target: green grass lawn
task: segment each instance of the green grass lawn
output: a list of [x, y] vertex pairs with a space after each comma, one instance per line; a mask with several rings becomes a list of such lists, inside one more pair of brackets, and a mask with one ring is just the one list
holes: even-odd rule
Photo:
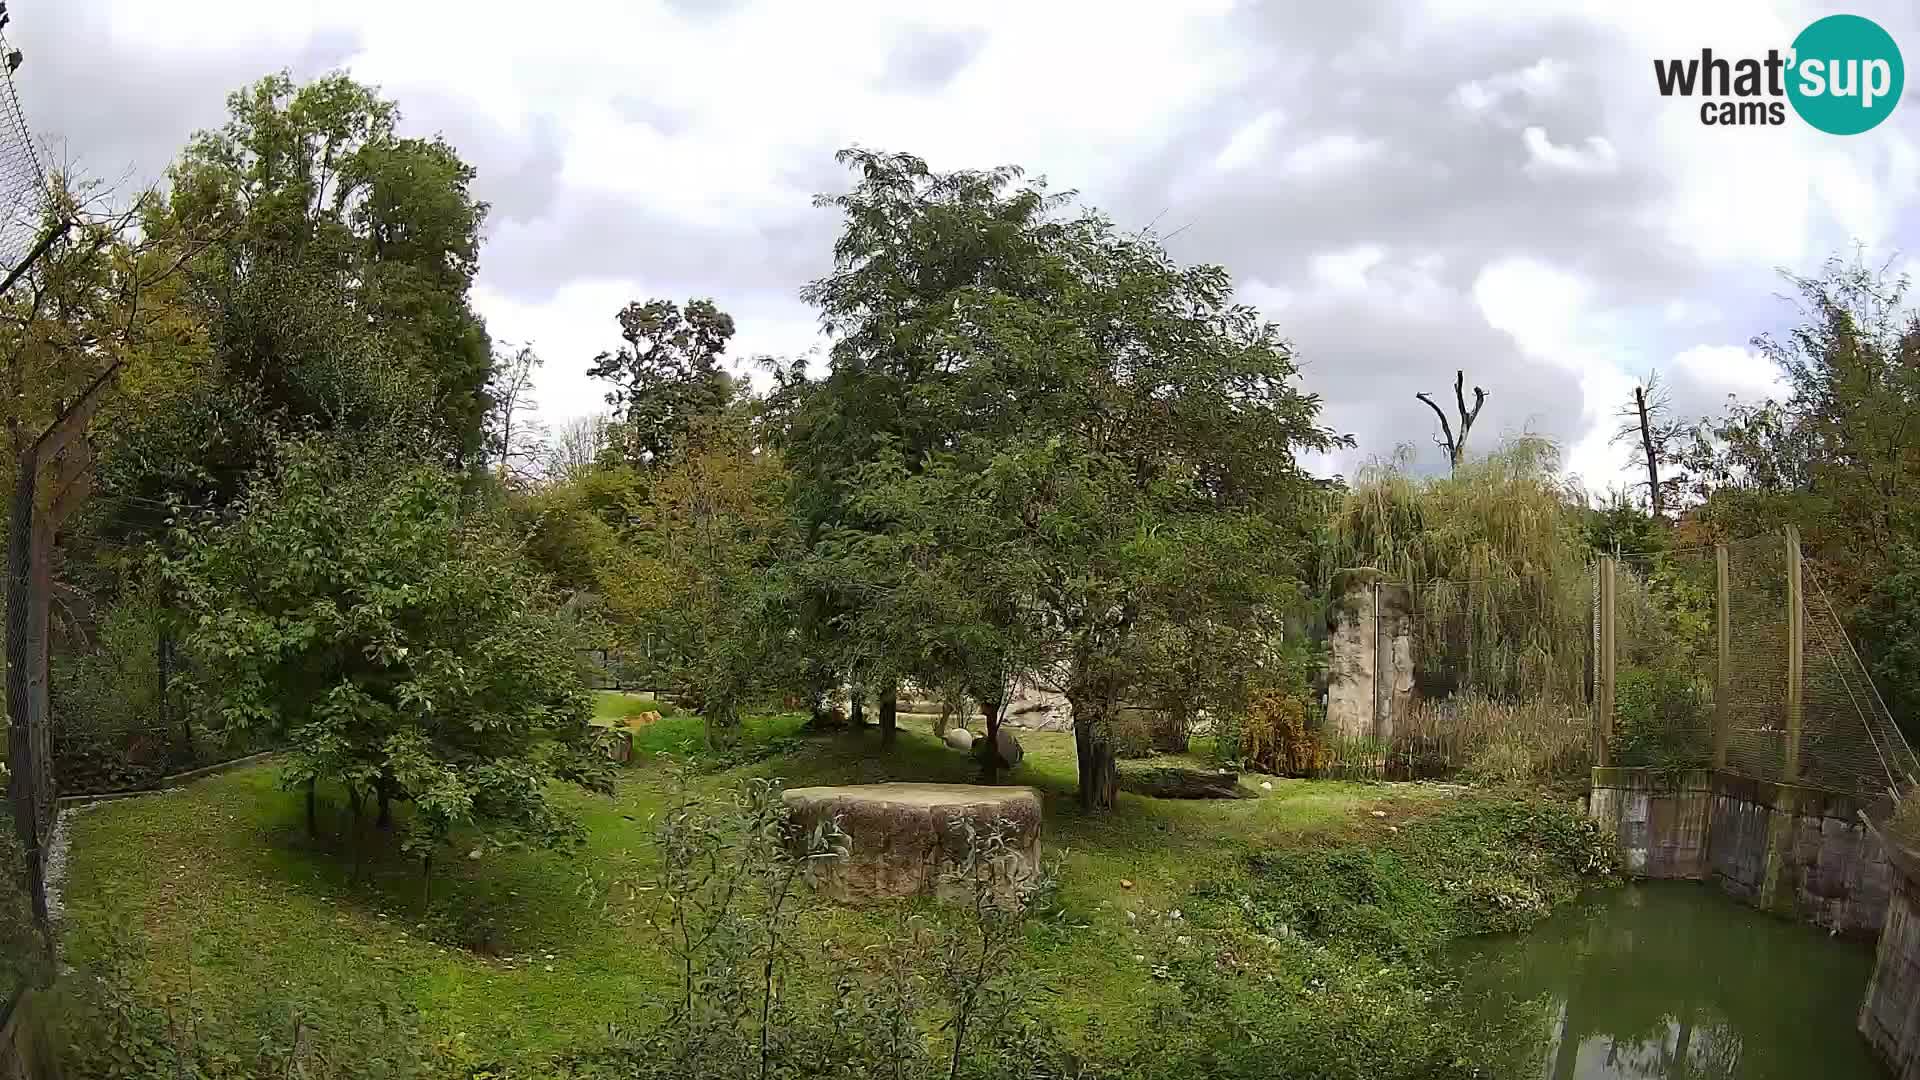
[[[74, 818], [68, 897], [68, 949], [83, 964], [114, 942], [109, 926], [130, 922], [147, 947], [149, 990], [191, 993], [209, 1008], [243, 1004], [265, 985], [345, 1003], [398, 998], [415, 1004], [433, 1037], [461, 1036], [510, 1062], [531, 1063], [599, 1038], [609, 1024], [637, 1021], [667, 982], [662, 952], [645, 920], [592, 914], [579, 892], [584, 870], [639, 879], [653, 863], [649, 820], [667, 795], [668, 775], [657, 751], [697, 751], [703, 742], [699, 718], [673, 715], [636, 732], [636, 758], [611, 798], [571, 791], [559, 796], [583, 817], [590, 839], [578, 853], [518, 851], [469, 858], [463, 844], [439, 856], [429, 907], [417, 865], [392, 852], [370, 861], [359, 880], [337, 841], [307, 839], [300, 796], [280, 790], [275, 766], [260, 764], [147, 798], [107, 803]], [[1030, 934], [1026, 965], [1049, 991], [1047, 1008], [1066, 1031], [1096, 1018], [1108, 1032], [1129, 1030], [1150, 973], [1117, 948], [1129, 908], [1176, 906], [1198, 885], [1238, 872], [1253, 852], [1308, 848], [1381, 834], [1458, 792], [1444, 786], [1273, 780], [1273, 789], [1238, 801], [1157, 801], [1125, 793], [1112, 813], [1086, 816], [1074, 801], [1075, 768], [1071, 735], [1021, 731], [1027, 758], [1005, 781], [1035, 786], [1045, 799], [1047, 850], [1062, 858], [1060, 916]], [[751, 775], [783, 777], [790, 786], [906, 780], [968, 782], [976, 777], [971, 759], [942, 745], [922, 725], [901, 728], [896, 746], [882, 753], [875, 730], [803, 736], [801, 715], [749, 719], [733, 768], [708, 767], [697, 783], [716, 791]], [[855, 950], [902, 917], [903, 905], [855, 910], [819, 905], [802, 916], [803, 949]], [[499, 941], [491, 956], [434, 941], [436, 915], [456, 907], [493, 921]], [[616, 723], [635, 703], [623, 695], [601, 694], [601, 719]], [[344, 828], [340, 799], [324, 810], [335, 830]]]

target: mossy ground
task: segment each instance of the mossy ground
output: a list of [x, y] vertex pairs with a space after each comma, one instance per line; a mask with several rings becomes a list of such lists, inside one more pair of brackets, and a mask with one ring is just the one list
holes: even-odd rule
[[[430, 1037], [459, 1037], [506, 1064], [535, 1065], [642, 1018], [668, 985], [663, 950], [644, 918], [611, 919], [588, 902], [587, 871], [607, 880], [644, 881], [655, 859], [649, 823], [670, 790], [660, 751], [682, 752], [703, 763], [696, 784], [717, 792], [747, 776], [778, 776], [791, 785], [909, 780], [964, 782], [975, 779], [975, 764], [917, 727], [902, 727], [896, 745], [883, 751], [874, 729], [809, 737], [800, 715], [753, 717], [728, 756], [706, 754], [698, 717], [669, 716], [636, 732], [636, 755], [611, 798], [569, 791], [558, 796], [584, 819], [589, 840], [576, 852], [512, 851], [470, 857], [462, 844], [440, 856], [429, 901], [418, 866], [387, 843], [358, 870], [338, 839], [308, 839], [299, 795], [281, 790], [273, 764], [253, 766], [147, 798], [105, 804], [74, 819], [67, 936], [71, 957], [83, 965], [109, 946], [116, 912], [145, 940], [145, 985], [154, 993], [190, 993], [209, 1010], [240, 1005], [266, 988], [340, 1003], [402, 1000], [418, 1008]], [[1045, 801], [1047, 850], [1061, 859], [1059, 910], [1030, 933], [1023, 968], [1044, 993], [1045, 1018], [1069, 1033], [1093, 1026], [1122, 1043], [1145, 1024], [1162, 973], [1134, 958], [1130, 917], [1242, 895], [1269, 912], [1314, 905], [1315, 881], [1352, 885], [1327, 894], [1321, 924], [1419, 941], [1474, 928], [1447, 908], [1461, 897], [1436, 881], [1473, 878], [1434, 862], [1520, 842], [1507, 820], [1472, 808], [1511, 801], [1448, 785], [1389, 785], [1276, 779], [1259, 797], [1230, 801], [1161, 801], [1123, 793], [1110, 814], [1085, 815], [1074, 800], [1075, 768], [1071, 735], [1022, 731], [1026, 761], [1003, 780], [1037, 787]], [[858, 909], [815, 906], [801, 919], [802, 951], [823, 957], [856, 952], [895, 925], [915, 905]], [[1530, 909], [1567, 896], [1573, 875], [1550, 850], [1532, 873], [1499, 870], [1468, 901], [1526, 879]], [[1469, 841], [1440, 843], [1419, 822], [1456, 817], [1470, 810]], [[622, 716], [631, 702], [603, 694], [602, 712]], [[337, 797], [323, 811], [332, 829], [345, 829]], [[1522, 843], [1515, 857], [1540, 860]]]

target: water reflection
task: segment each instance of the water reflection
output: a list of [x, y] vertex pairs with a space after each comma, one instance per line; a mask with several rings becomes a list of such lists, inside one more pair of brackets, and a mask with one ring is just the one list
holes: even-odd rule
[[1596, 893], [1587, 905], [1562, 913], [1525, 935], [1466, 943], [1460, 957], [1470, 1003], [1495, 1015], [1512, 1016], [1543, 1001], [1538, 1075], [1549, 1078], [1871, 1078], [1883, 1075], [1853, 1026], [1872, 963], [1872, 949], [1743, 908], [1705, 886], [1677, 882], [1644, 884]]

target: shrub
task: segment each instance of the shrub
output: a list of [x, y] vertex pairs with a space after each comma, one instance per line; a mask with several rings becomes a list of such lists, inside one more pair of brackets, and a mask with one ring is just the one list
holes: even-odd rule
[[1469, 691], [1438, 700], [1417, 700], [1395, 726], [1390, 739], [1347, 740], [1334, 745], [1328, 771], [1335, 775], [1384, 775], [1390, 777], [1434, 777], [1461, 773], [1471, 780], [1494, 782], [1541, 782], [1578, 777], [1591, 764], [1590, 725], [1585, 708], [1544, 697], [1514, 704]]
[[1311, 728], [1306, 705], [1301, 696], [1278, 690], [1270, 690], [1257, 695], [1251, 702], [1240, 730], [1241, 755], [1246, 762], [1260, 771], [1286, 776], [1319, 776], [1329, 763], [1332, 755], [1321, 733]]
[[1413, 820], [1383, 842], [1255, 855], [1250, 864], [1255, 879], [1249, 906], [1257, 926], [1271, 934], [1283, 929], [1312, 939], [1364, 947], [1376, 954], [1403, 961], [1428, 960], [1444, 941], [1464, 935], [1525, 929], [1557, 901], [1572, 899], [1589, 879], [1610, 879], [1615, 871], [1614, 849], [1594, 824], [1568, 807], [1532, 799], [1484, 799]]
[[[37, 963], [42, 954], [42, 943], [33, 916], [31, 902], [23, 883], [27, 880], [24, 856], [9, 812], [0, 816], [0, 881], [0, 1004], [10, 999], [16, 987], [26, 984], [38, 975]], [[0, 768], [0, 782], [6, 778], [5, 768]], [[0, 793], [4, 793], [4, 783], [0, 783]]]

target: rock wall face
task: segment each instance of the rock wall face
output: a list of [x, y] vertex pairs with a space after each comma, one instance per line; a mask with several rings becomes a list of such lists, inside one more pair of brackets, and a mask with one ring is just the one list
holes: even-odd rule
[[1859, 1012], [1857, 1028], [1889, 1069], [1890, 1074], [1902, 1080], [1920, 1080], [1920, 857], [1897, 845], [1888, 845], [1893, 884], [1878, 945], [1874, 970]]
[[1849, 796], [1812, 788], [1758, 781], [1725, 772], [1698, 771], [1667, 778], [1642, 768], [1595, 768], [1588, 815], [1617, 839], [1623, 863], [1637, 877], [1711, 880], [1729, 895], [1751, 906], [1820, 926], [1836, 934], [1867, 938], [1880, 932], [1887, 916], [1894, 875], [1879, 842], [1859, 816], [1874, 809]]
[[[1003, 829], [1022, 866], [1006, 870], [1028, 875], [1038, 868], [1042, 817], [1039, 796], [1033, 788], [940, 784], [894, 783], [789, 789], [782, 794], [797, 827], [808, 829], [821, 820], [835, 819], [849, 840], [847, 856], [816, 863], [813, 885], [827, 897], [847, 903], [925, 895], [948, 896], [960, 891], [948, 879], [966, 860], [966, 832], [984, 833], [993, 828]], [[1008, 879], [995, 884], [1009, 887], [1017, 883]]]

